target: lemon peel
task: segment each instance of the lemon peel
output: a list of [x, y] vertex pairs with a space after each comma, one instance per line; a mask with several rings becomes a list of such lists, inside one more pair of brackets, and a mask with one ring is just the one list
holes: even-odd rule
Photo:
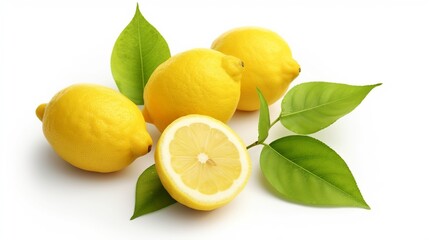
[[181, 53], [177, 54], [158, 66], [149, 79], [144, 91], [144, 103], [143, 114], [148, 122], [154, 124], [161, 132], [172, 122], [179, 117], [191, 114], [199, 114], [211, 116], [225, 123], [232, 117], [236, 109], [240, 95], [240, 82], [243, 69], [243, 62], [239, 59], [235, 57], [226, 55], [217, 51], [209, 49], [192, 49]]
[[121, 170], [133, 162], [136, 158], [145, 154], [151, 150], [152, 138], [146, 130], [145, 121], [140, 110], [136, 105], [120, 93], [109, 88], [93, 84], [76, 84], [63, 89], [52, 98], [48, 104], [41, 104], [36, 110], [37, 117], [42, 121], [44, 135], [57, 154], [63, 159], [78, 168], [96, 172], [112, 172]]
[[212, 44], [211, 48], [229, 55], [237, 57], [243, 60], [245, 66], [242, 77], [241, 86], [241, 94], [237, 109], [247, 111], [253, 111], [259, 109], [259, 100], [256, 89], [260, 89], [267, 101], [268, 105], [272, 104], [282, 97], [288, 88], [290, 84], [299, 74], [301, 70], [300, 65], [293, 59], [291, 51], [286, 41], [278, 34], [270, 30], [257, 27], [241, 27], [226, 32], [220, 35]]

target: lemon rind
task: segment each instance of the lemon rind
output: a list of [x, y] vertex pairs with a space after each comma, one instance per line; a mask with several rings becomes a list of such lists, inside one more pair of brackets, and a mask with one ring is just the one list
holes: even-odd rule
[[[163, 145], [158, 147], [160, 152], [159, 162], [161, 169], [165, 173], [164, 176], [171, 188], [177, 189], [175, 194], [181, 194], [180, 198], [185, 199], [183, 200], [195, 204], [208, 206], [215, 205], [221, 205], [225, 204], [234, 198], [243, 188], [249, 177], [251, 169], [250, 158], [243, 142], [233, 131], [233, 130], [222, 122], [213, 118], [205, 116], [192, 114], [178, 119], [168, 126], [160, 140]], [[239, 158], [242, 167], [241, 172], [238, 178], [234, 180], [232, 185], [227, 189], [214, 194], [205, 194], [184, 184], [180, 175], [175, 172], [172, 166], [168, 161], [171, 161], [171, 155], [169, 151], [169, 145], [174, 138], [176, 131], [180, 128], [190, 125], [194, 123], [203, 123], [224, 133], [228, 139], [237, 149], [239, 153]]]

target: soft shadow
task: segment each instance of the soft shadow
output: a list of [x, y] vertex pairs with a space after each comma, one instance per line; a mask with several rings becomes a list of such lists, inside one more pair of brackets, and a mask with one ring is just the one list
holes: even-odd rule
[[[146, 124], [146, 127], [149, 134], [152, 138], [153, 142], [153, 146], [157, 143], [159, 138], [161, 134], [159, 130], [154, 126], [156, 125], [150, 124]], [[156, 149], [153, 147], [152, 147], [152, 149]]]
[[258, 122], [259, 111], [248, 112], [242, 111], [237, 110], [234, 115], [229, 121], [228, 124], [231, 128], [236, 129], [242, 128], [246, 126], [247, 125], [253, 129], [257, 129], [257, 120]]
[[177, 202], [169, 206], [151, 213], [141, 216], [135, 219], [131, 220], [132, 223], [140, 226], [144, 226], [148, 228], [158, 228], [161, 221], [164, 226], [169, 226], [169, 232], [176, 234], [180, 234], [183, 232], [189, 231], [192, 228], [189, 226], [209, 227], [211, 222], [215, 222], [210, 220], [217, 215], [216, 212], [218, 211], [200, 211], [189, 208]]
[[35, 144], [32, 161], [34, 173], [41, 178], [38, 179], [43, 179], [50, 182], [55, 181], [64, 181], [66, 177], [66, 179], [75, 179], [81, 181], [97, 181], [104, 182], [115, 179], [119, 178], [126, 174], [126, 169], [121, 171], [110, 173], [99, 173], [82, 170], [75, 167], [65, 161], [58, 156], [47, 142], [39, 142], [41, 143]]
[[208, 217], [214, 213], [213, 211], [201, 211], [192, 209], [183, 205], [179, 203], [175, 203], [175, 204], [171, 206], [169, 210], [167, 210], [171, 212], [165, 214], [170, 216], [170, 219], [173, 215], [174, 216], [178, 218], [176, 220], [172, 220], [170, 221], [175, 222], [180, 219], [182, 222], [184, 217], [185, 218], [190, 222], [196, 221], [200, 221], [200, 220]]

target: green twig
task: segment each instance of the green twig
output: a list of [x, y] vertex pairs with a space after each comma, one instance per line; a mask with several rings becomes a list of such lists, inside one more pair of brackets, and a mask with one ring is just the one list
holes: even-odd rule
[[246, 149], [249, 149], [260, 144], [258, 141], [255, 141], [255, 142], [247, 146]]
[[[256, 141], [246, 147], [248, 149], [249, 149], [255, 146], [262, 144], [263, 145], [267, 145], [263, 142]], [[273, 121], [270, 125], [270, 128], [274, 125], [280, 120], [281, 114], [280, 114], [278, 118]]]
[[281, 115], [280, 113], [279, 117], [270, 124], [270, 128], [274, 125], [280, 120]]

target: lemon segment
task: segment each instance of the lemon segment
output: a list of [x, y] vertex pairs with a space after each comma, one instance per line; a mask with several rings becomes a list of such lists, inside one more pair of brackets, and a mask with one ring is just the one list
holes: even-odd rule
[[173, 122], [162, 134], [158, 143], [155, 158], [157, 169], [162, 183], [171, 196], [181, 203], [189, 207], [200, 210], [211, 210], [224, 205], [233, 199], [244, 187], [248, 180], [251, 169], [250, 159], [247, 151], [242, 141], [227, 125], [211, 117], [199, 115], [189, 115], [180, 118]]

